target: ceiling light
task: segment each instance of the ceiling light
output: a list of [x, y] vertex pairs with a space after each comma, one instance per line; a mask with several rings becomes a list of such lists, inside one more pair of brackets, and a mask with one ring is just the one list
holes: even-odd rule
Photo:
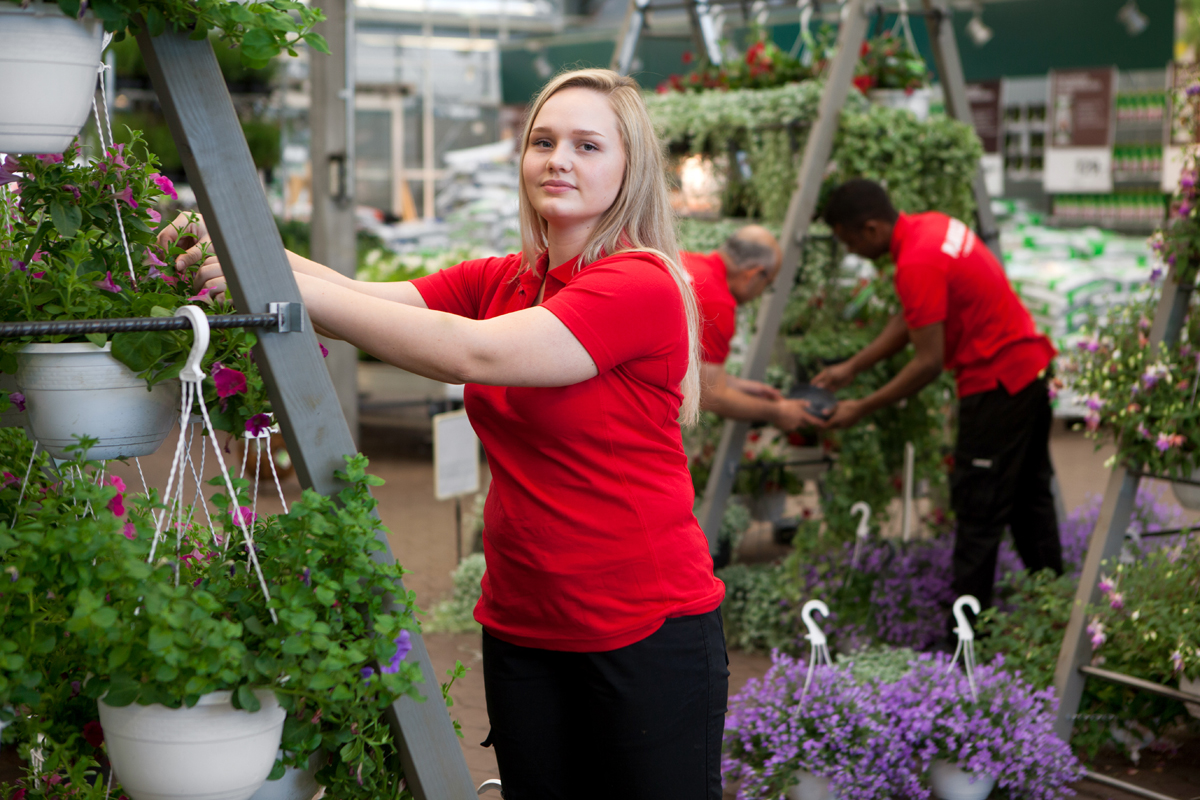
[[1138, 7], [1136, 0], [1129, 0], [1117, 13], [1117, 19], [1123, 25], [1130, 36], [1136, 36], [1142, 33], [1149, 25], [1149, 19]]

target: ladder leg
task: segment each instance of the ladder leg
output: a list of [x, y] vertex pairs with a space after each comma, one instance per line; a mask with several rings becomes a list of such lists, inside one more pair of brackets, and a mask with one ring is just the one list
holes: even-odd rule
[[628, 75], [638, 46], [645, 21], [645, 16], [648, 0], [629, 0], [628, 9], [617, 38], [617, 43], [610, 64], [610, 69], [617, 72], [621, 75]]
[[[757, 330], [742, 368], [742, 378], [761, 380], [765, 373], [800, 260], [802, 243], [811, 224], [827, 164], [830, 158], [842, 107], [850, 90], [861, 44], [865, 37], [868, 19], [865, 0], [850, 0], [838, 34], [837, 49], [820, 103], [816, 122], [808, 135], [796, 190], [792, 195], [784, 225], [781, 245], [783, 249], [781, 269], [769, 293], [764, 296], [757, 318]], [[714, 555], [717, 551], [720, 526], [741, 456], [748, 424], [728, 419], [724, 426], [698, 518]]]

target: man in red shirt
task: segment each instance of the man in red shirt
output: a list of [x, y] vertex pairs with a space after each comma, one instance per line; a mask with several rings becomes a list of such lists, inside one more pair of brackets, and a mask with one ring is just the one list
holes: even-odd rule
[[727, 373], [724, 366], [730, 352], [730, 343], [736, 331], [736, 307], [759, 297], [774, 280], [779, 271], [782, 253], [775, 238], [766, 228], [751, 224], [738, 230], [717, 250], [708, 254], [681, 252], [681, 258], [692, 278], [702, 319], [701, 343], [702, 347], [701, 408], [725, 418], [769, 423], [787, 432], [803, 425], [818, 425], [818, 421], [807, 414], [805, 401], [783, 398], [778, 390], [764, 383], [744, 379]]
[[963, 222], [936, 212], [912, 215], [898, 214], [880, 184], [856, 178], [831, 192], [824, 217], [850, 252], [873, 260], [890, 253], [895, 263], [895, 285], [903, 308], [872, 343], [847, 361], [823, 370], [813, 382], [833, 391], [849, 384], [857, 373], [913, 344], [914, 357], [889, 383], [865, 398], [841, 400], [828, 426], [849, 427], [873, 411], [914, 394], [948, 368], [955, 371], [959, 400], [959, 427], [951, 479], [951, 501], [957, 520], [953, 568], [955, 592], [974, 595], [985, 608], [991, 603], [998, 547], [1007, 525], [1026, 568], [1031, 572], [1047, 568], [1062, 573], [1062, 556], [1051, 486], [1053, 471], [1048, 448], [1051, 419], [1046, 373], [1056, 352], [1047, 338], [1036, 331], [1033, 321], [1011, 287], [998, 260]]

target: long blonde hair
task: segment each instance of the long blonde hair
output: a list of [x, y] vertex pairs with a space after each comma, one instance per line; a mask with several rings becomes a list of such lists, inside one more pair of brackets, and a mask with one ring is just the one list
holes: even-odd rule
[[[581, 267], [607, 256], [622, 252], [637, 251], [652, 253], [664, 263], [680, 291], [685, 311], [688, 341], [688, 366], [681, 384], [682, 401], [679, 421], [685, 426], [695, 424], [699, 415], [700, 382], [699, 377], [699, 313], [690, 277], [680, 262], [673, 213], [666, 184], [664, 150], [657, 138], [636, 81], [607, 69], [586, 69], [561, 73], [543, 88], [530, 109], [521, 140], [521, 159], [525, 156], [534, 122], [544, 103], [558, 91], [568, 88], [585, 88], [606, 96], [617, 118], [618, 128], [625, 154], [625, 168], [621, 187], [614, 202], [602, 216], [585, 245], [580, 261]], [[524, 176], [521, 169], [519, 202], [523, 261], [521, 271], [533, 270], [538, 256], [547, 249], [547, 221], [534, 210], [528, 198]]]

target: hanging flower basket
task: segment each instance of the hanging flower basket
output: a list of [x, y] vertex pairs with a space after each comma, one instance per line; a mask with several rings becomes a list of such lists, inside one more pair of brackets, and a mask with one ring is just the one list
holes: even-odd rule
[[[1176, 481], [1171, 484], [1172, 491], [1179, 503], [1185, 508], [1192, 510], [1200, 510], [1200, 483], [1188, 483]], [[1200, 470], [1196, 470], [1188, 478], [1192, 481], [1200, 481]]]
[[[267, 780], [254, 794], [250, 800], [311, 800], [322, 788], [314, 776], [326, 760], [324, 751], [318, 750], [311, 755], [306, 768], [286, 767], [283, 776], [276, 780]], [[284, 757], [281, 750], [278, 757]]]
[[837, 800], [837, 796], [830, 790], [830, 779], [818, 776], [803, 770], [799, 770], [795, 773], [798, 783], [789, 788], [786, 793], [787, 800]]
[[788, 494], [785, 490], [772, 490], [759, 495], [747, 498], [747, 505], [754, 520], [761, 521], [774, 522], [783, 518], [785, 511]]
[[984, 800], [991, 792], [996, 782], [994, 777], [967, 772], [944, 760], [935, 760], [931, 766], [929, 778], [934, 796], [943, 800]]
[[13, 392], [19, 393], [15, 375], [0, 373], [0, 392], [9, 393], [10, 406], [6, 411], [0, 412], [0, 428], [15, 427], [25, 427], [27, 423], [27, 415], [23, 409], [24, 401], [22, 396], [15, 399], [11, 396]]
[[67, 18], [56, 4], [37, 1], [25, 8], [9, 2], [0, 2], [0, 153], [63, 153], [81, 129], [91, 109], [101, 57], [103, 30], [101, 21], [88, 12], [80, 19]]
[[77, 437], [85, 435], [100, 441], [88, 451], [90, 460], [101, 460], [148, 455], [155, 452], [169, 433], [178, 415], [180, 389], [178, 380], [164, 381], [147, 390], [145, 381], [111, 356], [111, 341], [101, 348], [89, 343], [32, 344], [22, 348], [18, 355], [17, 384], [25, 396], [30, 430], [38, 443], [56, 458], [69, 458], [66, 448], [77, 444]]
[[912, 90], [900, 89], [872, 89], [867, 92], [868, 98], [872, 103], [889, 108], [911, 111], [915, 115], [917, 120], [922, 122], [928, 119], [931, 99], [931, 90], [927, 87]]
[[270, 690], [254, 690], [262, 708], [253, 714], [233, 707], [229, 690], [202, 695], [194, 707], [173, 709], [160, 705], [112, 707], [99, 700], [99, 712], [109, 756], [116, 776], [132, 800], [249, 800], [264, 783], [275, 763], [286, 713]]

